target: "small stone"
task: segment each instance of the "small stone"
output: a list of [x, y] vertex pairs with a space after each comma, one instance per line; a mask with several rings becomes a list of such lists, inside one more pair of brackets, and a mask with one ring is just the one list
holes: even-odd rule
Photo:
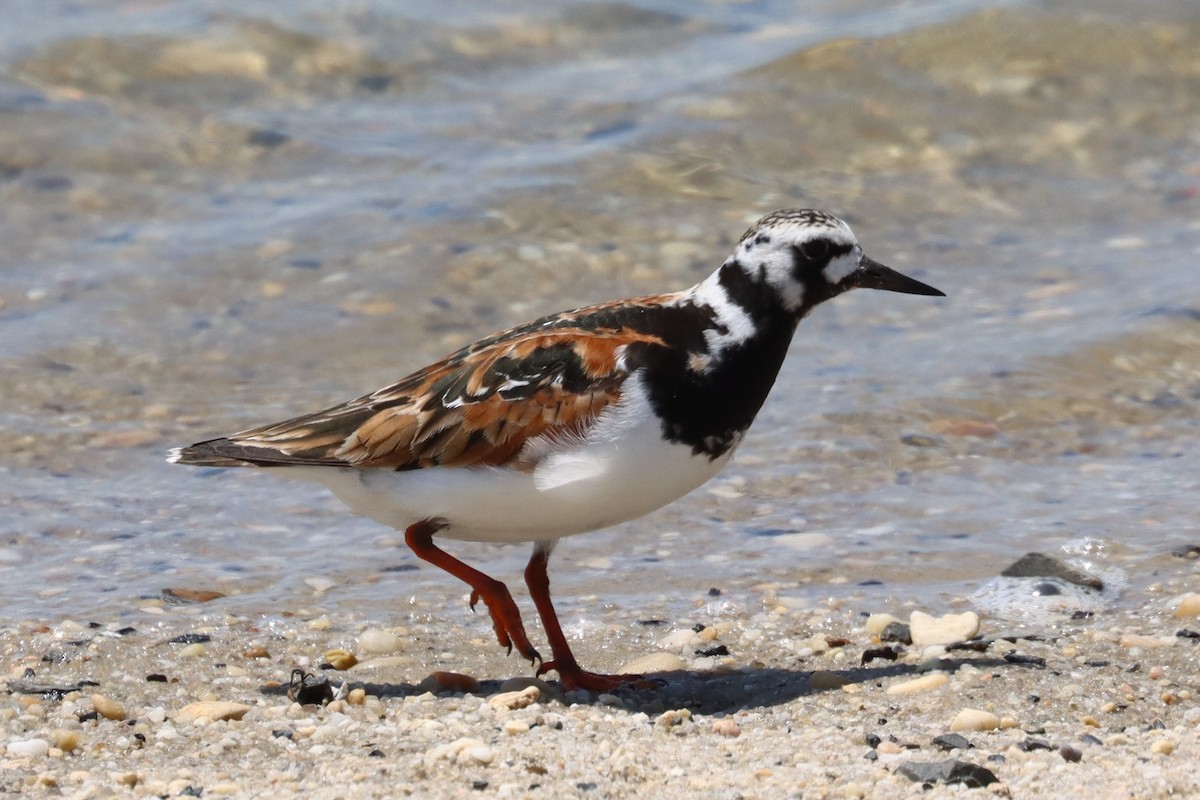
[[1072, 763], [1078, 763], [1082, 758], [1082, 751], [1075, 747], [1070, 745], [1061, 745], [1058, 750], [1060, 756], [1066, 761]]
[[869, 635], [879, 637], [890, 624], [901, 622], [891, 614], [883, 613], [870, 614], [864, 624], [864, 629]]
[[713, 734], [734, 738], [740, 736], [741, 732], [741, 728], [735, 720], [728, 718], [724, 718], [714, 721], [712, 727]]
[[1020, 558], [1000, 573], [1004, 577], [1056, 578], [1089, 589], [1102, 590], [1104, 585], [1102, 580], [1072, 567], [1060, 560], [1042, 553], [1030, 552]]
[[902, 622], [897, 621], [888, 624], [879, 635], [880, 640], [884, 642], [891, 642], [903, 644], [912, 644], [912, 638], [910, 626]]
[[1159, 739], [1152, 743], [1150, 749], [1152, 753], [1163, 755], [1169, 755], [1174, 752], [1175, 747], [1174, 743], [1168, 739]]
[[449, 691], [466, 693], [476, 691], [479, 685], [478, 680], [470, 676], [458, 673], [446, 671], [437, 671], [429, 675], [418, 684], [417, 689], [422, 692], [430, 692], [435, 693]]
[[685, 652], [690, 652], [700, 645], [701, 640], [696, 632], [689, 628], [683, 628], [672, 631], [661, 639], [658, 644], [665, 650], [676, 653]]
[[886, 689], [886, 695], [902, 695], [931, 690], [947, 684], [950, 680], [948, 675], [943, 672], [931, 672], [921, 677], [893, 684]]
[[107, 719], [117, 721], [123, 721], [126, 717], [126, 713], [122, 706], [106, 696], [99, 694], [93, 694], [91, 698], [94, 708], [99, 715]]
[[63, 729], [56, 729], [50, 732], [49, 740], [52, 745], [63, 752], [68, 753], [74, 751], [79, 744], [80, 740], [80, 736], [79, 731]]
[[186, 646], [179, 651], [179, 655], [184, 658], [197, 658], [206, 654], [207, 650], [203, 643], [196, 642]]
[[261, 645], [255, 645], [243, 652], [243, 656], [248, 659], [269, 659], [271, 656], [267, 648]]
[[365, 653], [385, 655], [399, 652], [403, 647], [404, 640], [395, 633], [386, 630], [375, 628], [370, 628], [362, 632], [359, 636], [357, 642], [359, 651]]
[[49, 753], [50, 747], [50, 743], [44, 739], [34, 738], [35, 739], [13, 741], [8, 744], [6, 748], [6, 753], [11, 756], [19, 757], [38, 758], [44, 757]]
[[904, 752], [904, 748], [897, 743], [890, 740], [883, 740], [875, 748], [878, 753], [882, 755], [898, 755]]
[[533, 676], [517, 676], [507, 679], [500, 684], [498, 692], [519, 692], [529, 687], [536, 687], [540, 692], [542, 697], [551, 697], [560, 693], [557, 687]]
[[644, 675], [656, 673], [680, 671], [686, 669], [686, 664], [676, 653], [666, 652], [652, 652], [634, 659], [628, 662], [618, 671], [622, 674]]
[[222, 598], [227, 595], [216, 590], [181, 587], [163, 589], [163, 596], [177, 603], [203, 603]]
[[656, 718], [654, 724], [657, 729], [664, 730], [671, 729], [691, 720], [692, 716], [690, 709], [682, 709], [665, 711]]
[[512, 719], [506, 720], [502, 728], [506, 735], [519, 735], [527, 732], [531, 729], [529, 723], [523, 720]]
[[528, 686], [524, 690], [500, 693], [489, 699], [488, 703], [490, 707], [496, 710], [515, 710], [527, 707], [538, 702], [542, 691], [536, 686]]
[[250, 705], [226, 701], [200, 701], [189, 704], [178, 711], [175, 717], [177, 721], [189, 722], [204, 718], [213, 721], [241, 720], [251, 709]]
[[1200, 593], [1190, 593], [1180, 598], [1174, 612], [1175, 618], [1185, 618], [1200, 617]]
[[974, 746], [967, 739], [960, 734], [956, 733], [949, 733], [936, 736], [933, 740], [933, 744], [945, 750], [964, 749], [970, 749]]
[[139, 779], [137, 772], [123, 772], [121, 773], [114, 773], [113, 776], [114, 780], [120, 785], [129, 787], [133, 787], [137, 786]]
[[346, 698], [346, 702], [350, 705], [361, 706], [365, 704], [366, 696], [366, 691], [361, 687], [350, 690]]
[[950, 726], [951, 731], [955, 732], [972, 731], [986, 731], [998, 729], [1001, 722], [999, 717], [993, 713], [981, 710], [967, 708], [961, 710], [955, 717]]
[[1140, 634], [1127, 634], [1120, 637], [1119, 644], [1123, 647], [1132, 648], [1155, 649], [1174, 645], [1176, 641], [1174, 637], [1158, 637]]
[[328, 651], [324, 654], [324, 660], [337, 670], [346, 670], [351, 668], [359, 662], [357, 656], [353, 653], [341, 648], [335, 648]]
[[926, 647], [932, 645], [945, 645], [974, 638], [979, 632], [979, 617], [973, 612], [969, 611], [958, 614], [949, 614], [936, 618], [921, 611], [912, 611], [909, 623], [913, 645], [920, 647]]
[[951, 760], [940, 762], [920, 762], [910, 761], [897, 768], [896, 772], [916, 782], [925, 783], [942, 782], [948, 784], [961, 783], [970, 788], [981, 788], [999, 782], [994, 773], [984, 767], [967, 762]]

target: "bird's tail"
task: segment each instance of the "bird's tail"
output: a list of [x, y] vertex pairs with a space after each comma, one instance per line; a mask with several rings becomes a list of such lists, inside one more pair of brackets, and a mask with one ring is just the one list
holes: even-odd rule
[[313, 464], [313, 461], [302, 461], [291, 455], [272, 448], [243, 444], [228, 438], [219, 438], [169, 450], [167, 461], [174, 463], [205, 467], [265, 467], [294, 465], [300, 463]]

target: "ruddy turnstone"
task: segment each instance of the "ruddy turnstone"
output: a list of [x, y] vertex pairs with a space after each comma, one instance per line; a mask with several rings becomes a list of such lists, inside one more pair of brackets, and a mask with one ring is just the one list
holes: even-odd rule
[[[709, 480], [728, 462], [771, 390], [799, 321], [817, 305], [857, 286], [918, 295], [944, 296], [942, 292], [866, 257], [847, 223], [822, 210], [782, 210], [764, 217], [744, 234], [725, 263], [700, 283], [683, 291], [604, 303], [548, 316], [480, 340], [378, 391], [322, 411], [173, 450], [170, 461], [199, 466], [268, 468], [321, 483], [355, 511], [401, 531], [414, 554], [469, 584], [471, 606], [484, 600], [500, 644], [539, 664], [537, 675], [556, 669], [565, 687], [601, 691], [639, 678], [581, 670], [560, 627], [550, 596], [546, 563], [557, 539], [636, 518], [681, 497]], [[543, 662], [526, 634], [517, 606], [505, 585], [441, 550], [434, 538], [535, 544], [524, 576], [550, 645], [553, 659]]]

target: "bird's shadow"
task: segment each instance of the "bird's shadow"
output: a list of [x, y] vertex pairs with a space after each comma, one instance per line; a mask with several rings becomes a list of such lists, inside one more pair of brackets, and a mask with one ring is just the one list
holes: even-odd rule
[[[831, 670], [791, 669], [772, 667], [750, 667], [733, 670], [698, 671], [675, 671], [649, 674], [644, 677], [657, 684], [657, 688], [643, 689], [624, 686], [609, 695], [584, 692], [565, 693], [556, 681], [548, 681], [551, 690], [543, 702], [556, 700], [566, 704], [590, 704], [600, 706], [617, 706], [631, 713], [657, 714], [670, 709], [686, 708], [695, 713], [716, 714], [778, 706], [799, 698], [841, 688], [846, 685], [870, 683], [929, 672], [931, 668], [952, 673], [967, 663], [978, 669], [1032, 668], [1028, 665], [988, 656], [974, 657], [943, 658], [932, 664], [891, 664], [880, 666], [862, 666]], [[402, 698], [427, 693], [427, 686], [407, 683], [380, 683], [349, 681], [347, 689], [362, 688], [366, 694], [384, 698]], [[467, 694], [483, 698], [494, 696], [502, 691], [501, 680], [483, 680]], [[287, 686], [263, 687], [264, 693], [283, 694]]]

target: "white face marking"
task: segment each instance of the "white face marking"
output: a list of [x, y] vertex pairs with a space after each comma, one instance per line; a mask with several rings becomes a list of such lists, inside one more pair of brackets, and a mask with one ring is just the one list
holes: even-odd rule
[[852, 248], [848, 254], [834, 259], [825, 267], [824, 276], [831, 285], [837, 285], [857, 269], [861, 261], [862, 252], [851, 229], [844, 221], [826, 214], [806, 212], [772, 214], [762, 220], [747, 233], [739, 243], [733, 258], [751, 275], [766, 280], [775, 290], [786, 308], [793, 311], [800, 308], [804, 301], [804, 286], [794, 273], [795, 261], [794, 249], [817, 239], [824, 239], [836, 246]]
[[856, 244], [850, 253], [831, 260], [824, 271], [825, 278], [830, 284], [837, 285], [848, 276], [858, 269], [862, 260], [862, 248]]

